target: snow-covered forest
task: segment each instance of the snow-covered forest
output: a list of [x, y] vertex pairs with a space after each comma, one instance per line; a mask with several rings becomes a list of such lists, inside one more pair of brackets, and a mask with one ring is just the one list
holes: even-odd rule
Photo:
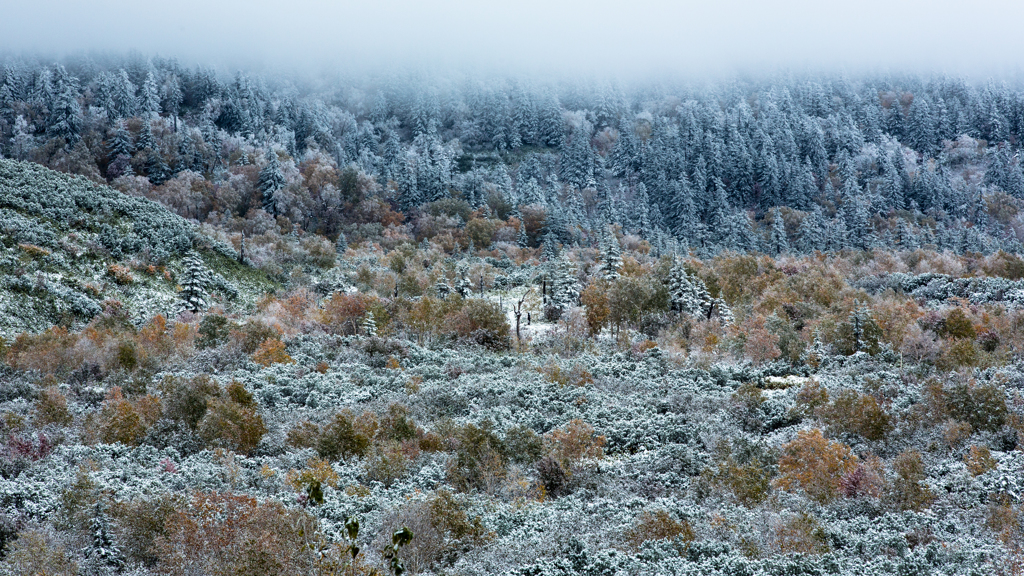
[[[504, 221], [511, 214], [526, 218], [528, 243], [536, 247], [541, 228], [552, 231], [560, 242], [581, 242], [608, 221], [640, 234], [659, 250], [694, 249], [707, 256], [722, 249], [802, 252], [927, 244], [959, 251], [1013, 249], [1021, 238], [1008, 206], [1024, 193], [1024, 179], [1016, 151], [1024, 126], [1024, 91], [1001, 83], [974, 84], [948, 77], [783, 78], [704, 85], [666, 84], [623, 85], [584, 81], [537, 85], [525, 79], [407, 76], [321, 79], [315, 82], [249, 76], [240, 71], [231, 78], [161, 59], [92, 60], [84, 58], [60, 63], [8, 60], [0, 77], [0, 149], [6, 157], [32, 161], [164, 202], [181, 215], [203, 222], [250, 216], [258, 207], [332, 240], [340, 233], [377, 240], [385, 209], [407, 212], [449, 197], [454, 189], [472, 210], [485, 205]], [[355, 170], [339, 183], [334, 171]]]
[[408, 74], [307, 77], [218, 72], [161, 58], [81, 56], [56, 62], [9, 57], [0, 66], [0, 575], [510, 574], [520, 576], [688, 574], [1017, 574], [1024, 570], [1024, 371], [1024, 179], [1019, 154], [1024, 128], [1024, 86], [944, 77], [805, 75], [711, 82], [538, 81], [525, 77]]

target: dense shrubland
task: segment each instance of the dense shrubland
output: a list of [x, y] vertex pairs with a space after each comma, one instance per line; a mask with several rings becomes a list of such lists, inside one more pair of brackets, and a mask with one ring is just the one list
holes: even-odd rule
[[[312, 278], [265, 295], [247, 312], [215, 308], [135, 323], [113, 301], [80, 328], [57, 327], [5, 341], [2, 479], [4, 567], [13, 573], [194, 573], [361, 573], [386, 569], [392, 533], [407, 526], [415, 536], [398, 554], [412, 573], [514, 573], [518, 574], [920, 572], [1014, 571], [1020, 562], [1021, 374], [1017, 368], [1024, 315], [1015, 296], [1015, 254], [954, 254], [923, 249], [784, 256], [724, 252], [712, 258], [654, 253], [647, 243], [615, 229], [608, 233], [619, 250], [565, 246], [449, 256], [434, 242], [349, 248], [332, 271], [335, 290], [327, 292]], [[344, 524], [353, 515], [361, 521], [356, 559], [348, 553]], [[517, 303], [523, 312], [518, 338], [514, 326]], [[554, 321], [544, 319], [551, 306], [562, 308]]]

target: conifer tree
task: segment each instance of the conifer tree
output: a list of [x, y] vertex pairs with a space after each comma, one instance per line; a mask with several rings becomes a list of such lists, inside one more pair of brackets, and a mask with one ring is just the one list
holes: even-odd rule
[[549, 229], [545, 235], [543, 241], [542, 256], [545, 261], [552, 263], [558, 258], [558, 240], [553, 231]]
[[895, 245], [901, 249], [908, 250], [913, 249], [918, 247], [918, 242], [917, 238], [908, 222], [905, 219], [901, 218], [898, 220], [896, 233], [894, 239]]
[[684, 314], [693, 315], [703, 314], [705, 305], [710, 299], [701, 281], [693, 282], [679, 259], [675, 259], [671, 268], [668, 283], [669, 295], [672, 308]]
[[799, 236], [799, 246], [802, 251], [808, 253], [818, 250], [825, 250], [827, 242], [826, 223], [821, 215], [820, 208], [816, 207], [814, 211], [804, 217], [798, 232]]
[[372, 313], [371, 312], [367, 312], [363, 319], [361, 327], [363, 332], [367, 336], [376, 336], [377, 327], [376, 322]]
[[606, 226], [602, 233], [600, 245], [601, 255], [600, 253], [601, 261], [600, 268], [602, 276], [610, 280], [616, 280], [619, 276], [618, 269], [622, 266], [621, 249], [617, 236]]
[[780, 209], [777, 206], [773, 212], [768, 248], [771, 255], [776, 256], [783, 254], [789, 251], [789, 245]]
[[517, 245], [522, 248], [528, 247], [529, 241], [528, 237], [525, 230], [524, 224], [520, 221], [518, 229], [517, 241]]
[[117, 126], [107, 145], [107, 153], [109, 158], [112, 159], [122, 156], [130, 157], [134, 150], [133, 144], [130, 133], [127, 128], [126, 123], [122, 121], [118, 121]]
[[276, 192], [284, 187], [285, 183], [285, 178], [280, 166], [277, 154], [274, 150], [268, 150], [266, 155], [268, 160], [266, 164], [260, 171], [257, 183], [257, 189], [261, 192], [263, 209], [270, 214], [276, 216], [278, 213], [279, 208], [276, 196]]
[[208, 308], [208, 289], [212, 281], [211, 275], [198, 253], [191, 251], [185, 257], [182, 262], [184, 270], [180, 284], [181, 288], [180, 295], [185, 310], [193, 312], [199, 312]]
[[170, 169], [160, 153], [154, 150], [150, 150], [147, 157], [146, 168], [147, 177], [152, 184], [157, 185], [162, 184], [168, 180], [170, 176]]
[[136, 151], [149, 150], [155, 150], [157, 146], [152, 130], [151, 123], [147, 117], [143, 122], [135, 147]]
[[98, 576], [120, 572], [125, 564], [123, 555], [113, 538], [110, 527], [110, 521], [101, 503], [96, 503], [94, 510], [93, 517], [90, 522], [91, 538], [88, 546], [84, 552], [87, 562], [85, 569], [85, 574]]
[[62, 138], [69, 148], [80, 140], [83, 120], [81, 107], [78, 101], [78, 92], [77, 81], [71, 77], [60, 66], [58, 70], [54, 101], [50, 106], [50, 112], [46, 128], [47, 136], [54, 138]]
[[144, 115], [159, 115], [160, 111], [160, 99], [156, 81], [152, 72], [149, 71], [140, 92], [139, 99], [139, 111]]
[[113, 83], [111, 98], [118, 118], [127, 118], [134, 115], [136, 106], [135, 91], [135, 87], [130, 80], [126, 71], [122, 69], [116, 77]]
[[565, 253], [558, 259], [553, 271], [550, 304], [554, 307], [562, 310], [579, 302], [580, 294], [580, 288], [575, 266]]

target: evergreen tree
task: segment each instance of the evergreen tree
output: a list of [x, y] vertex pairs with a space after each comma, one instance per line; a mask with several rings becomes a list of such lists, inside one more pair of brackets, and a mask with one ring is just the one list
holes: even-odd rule
[[579, 303], [580, 293], [580, 288], [575, 266], [565, 252], [557, 261], [552, 278], [550, 305], [560, 310]]
[[639, 182], [634, 190], [633, 215], [633, 220], [636, 231], [645, 237], [650, 234], [652, 225], [650, 215], [651, 210], [649, 197], [647, 188], [643, 182]]
[[525, 228], [521, 220], [518, 229], [517, 244], [520, 248], [524, 248], [528, 247], [529, 241], [528, 237], [526, 233]]
[[542, 244], [542, 258], [547, 262], [554, 262], [558, 257], [559, 252], [558, 245], [559, 243], [557, 238], [553, 231], [548, 230], [543, 239]]
[[50, 106], [50, 112], [46, 128], [47, 136], [53, 138], [62, 138], [69, 148], [80, 140], [83, 120], [81, 107], [78, 101], [78, 92], [77, 81], [71, 77], [60, 67], [56, 76], [55, 95], [54, 100]]
[[621, 255], [621, 249], [617, 236], [606, 226], [602, 233], [600, 245], [600, 257], [601, 259], [600, 268], [602, 276], [613, 281], [619, 277], [618, 269], [621, 267], [622, 262]]
[[180, 295], [185, 310], [193, 312], [199, 312], [208, 308], [208, 289], [212, 282], [211, 274], [197, 252], [191, 251], [185, 257], [182, 263], [184, 270], [180, 284], [181, 288]]
[[632, 119], [623, 118], [619, 126], [619, 137], [611, 152], [610, 166], [613, 176], [624, 176], [637, 172], [639, 168], [638, 152], [639, 148]]
[[789, 252], [789, 244], [780, 209], [777, 206], [773, 211], [769, 240], [768, 251], [771, 255], [776, 256]]
[[376, 336], [377, 328], [376, 322], [372, 313], [373, 312], [367, 312], [363, 319], [361, 327], [363, 332], [366, 336]]
[[808, 253], [818, 250], [823, 251], [827, 249], [827, 224], [822, 216], [820, 209], [816, 207], [813, 212], [804, 217], [799, 229], [799, 244], [802, 251]]
[[459, 294], [462, 298], [466, 298], [472, 293], [472, 283], [468, 277], [467, 270], [463, 269], [459, 273], [459, 277], [455, 284], [455, 292]]
[[130, 157], [134, 151], [131, 135], [127, 128], [126, 123], [119, 120], [113, 134], [107, 144], [107, 151], [108, 157], [112, 160], [120, 156]]
[[147, 117], [143, 122], [135, 147], [136, 151], [151, 150], [155, 150], [157, 146], [152, 130], [151, 123]]
[[160, 185], [167, 181], [170, 177], [170, 169], [160, 153], [154, 150], [149, 150], [146, 163], [146, 173], [150, 182], [155, 185]]
[[552, 147], [558, 146], [562, 143], [563, 135], [563, 127], [562, 110], [557, 98], [554, 94], [548, 94], [541, 105], [538, 116], [538, 136], [540, 144]]
[[594, 177], [594, 169], [597, 162], [596, 155], [590, 144], [590, 136], [591, 128], [589, 122], [583, 122], [583, 125], [576, 128], [561, 157], [562, 177], [565, 182], [576, 189], [593, 188], [597, 186]]
[[892, 102], [887, 118], [886, 127], [886, 131], [892, 136], [901, 141], [904, 139], [905, 125], [905, 121], [899, 100]]
[[93, 517], [90, 521], [91, 539], [84, 552], [87, 562], [85, 569], [85, 574], [98, 576], [120, 572], [125, 565], [125, 560], [121, 551], [114, 541], [109, 519], [101, 503], [96, 503], [94, 510]]
[[895, 245], [899, 248], [905, 250], [911, 250], [918, 247], [918, 240], [909, 223], [904, 218], [898, 218], [897, 227], [894, 239]]
[[257, 188], [260, 192], [262, 197], [262, 206], [265, 211], [272, 215], [277, 215], [279, 208], [276, 193], [285, 186], [285, 178], [280, 165], [277, 153], [271, 149], [266, 152], [267, 162], [261, 170], [258, 177]]
[[336, 254], [339, 256], [343, 255], [348, 249], [348, 245], [346, 237], [343, 232], [340, 231], [335, 243]]
[[166, 78], [161, 88], [161, 102], [160, 107], [166, 112], [173, 117], [174, 127], [176, 133], [178, 129], [178, 116], [181, 104], [184, 98], [181, 88], [180, 80], [176, 74], [170, 74]]
[[707, 304], [711, 299], [702, 281], [697, 278], [691, 278], [680, 260], [675, 258], [669, 275], [668, 286], [672, 309], [691, 316], [698, 315], [703, 316]]
[[134, 116], [136, 108], [135, 87], [130, 80], [126, 71], [122, 69], [113, 82], [111, 98], [114, 106], [115, 112], [117, 118], [126, 118]]
[[717, 244], [723, 244], [727, 242], [732, 224], [731, 212], [724, 185], [717, 177], [714, 181], [714, 195], [711, 200], [705, 221], [712, 234], [712, 241]]
[[160, 99], [158, 89], [155, 78], [152, 72], [148, 72], [139, 94], [139, 112], [144, 115], [152, 116], [160, 114]]

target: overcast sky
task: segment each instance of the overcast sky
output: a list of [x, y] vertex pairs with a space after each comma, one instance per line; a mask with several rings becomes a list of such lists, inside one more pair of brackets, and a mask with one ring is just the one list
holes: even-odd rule
[[341, 69], [428, 65], [524, 73], [604, 72], [619, 75], [662, 73], [679, 74], [733, 73], [806, 68], [855, 71], [861, 68], [996, 75], [1017, 73], [1024, 54], [1024, 3], [1019, 0], [929, 1], [827, 0], [709, 0], [705, 1], [603, 0], [366, 0], [362, 2], [315, 0], [199, 0], [152, 2], [141, 0], [10, 0], [0, 13], [0, 49], [58, 55], [78, 51], [138, 51], [146, 55], [173, 56], [190, 63]]

